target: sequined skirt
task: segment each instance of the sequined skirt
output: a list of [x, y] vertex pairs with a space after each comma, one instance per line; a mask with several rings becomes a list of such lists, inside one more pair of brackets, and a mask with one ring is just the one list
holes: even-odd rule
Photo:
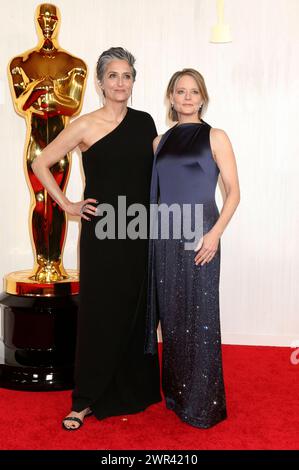
[[194, 250], [185, 250], [184, 239], [167, 240], [159, 239], [154, 241], [155, 258], [154, 263], [156, 287], [159, 314], [163, 338], [163, 368], [162, 383], [167, 407], [175, 412], [184, 421], [196, 427], [205, 428], [211, 427], [226, 418], [226, 405], [222, 365], [221, 340], [219, 309], [220, 246], [212, 261], [202, 266], [196, 266], [194, 261], [195, 255]]

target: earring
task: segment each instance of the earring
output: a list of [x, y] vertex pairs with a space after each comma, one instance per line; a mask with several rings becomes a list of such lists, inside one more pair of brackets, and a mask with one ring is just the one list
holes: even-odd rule
[[102, 96], [102, 104], [105, 105], [105, 92], [101, 86], [100, 88]]
[[171, 108], [173, 111], [174, 107], [174, 103], [171, 103]]

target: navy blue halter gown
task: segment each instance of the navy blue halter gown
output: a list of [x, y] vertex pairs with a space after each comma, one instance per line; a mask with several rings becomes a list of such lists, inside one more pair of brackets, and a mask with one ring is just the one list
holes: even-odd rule
[[[159, 238], [150, 241], [150, 269], [146, 352], [156, 352], [156, 326], [160, 318], [163, 338], [163, 370], [162, 383], [167, 407], [175, 412], [183, 421], [200, 428], [208, 428], [226, 418], [226, 405], [222, 369], [221, 340], [219, 310], [220, 243], [217, 252], [212, 261], [202, 266], [194, 264], [195, 251], [185, 249], [184, 238], [176, 239], [164, 239]], [[203, 121], [199, 123], [187, 123], [174, 126], [162, 136], [156, 154], [153, 168], [151, 192], [151, 203], [180, 204], [203, 204], [203, 234], [208, 233], [220, 216], [215, 200], [215, 193], [219, 172], [218, 166], [213, 158], [210, 143], [210, 125]]]

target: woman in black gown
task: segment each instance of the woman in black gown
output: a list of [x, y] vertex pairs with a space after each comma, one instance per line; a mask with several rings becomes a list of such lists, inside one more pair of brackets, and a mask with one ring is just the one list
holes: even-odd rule
[[[50, 144], [35, 161], [34, 171], [52, 196], [68, 214], [81, 216], [82, 222], [80, 241], [80, 297], [75, 368], [75, 386], [72, 396], [72, 411], [63, 421], [64, 428], [70, 430], [78, 429], [82, 425], [84, 417], [92, 413], [99, 419], [116, 415], [136, 413], [161, 400], [159, 386], [159, 368], [157, 356], [144, 355], [145, 314], [146, 310], [148, 241], [144, 239], [130, 239], [122, 235], [118, 238], [118, 228], [122, 232], [127, 227], [116, 225], [115, 238], [98, 239], [96, 225], [101, 219], [96, 209], [96, 203], [107, 204], [114, 208], [116, 221], [122, 216], [118, 212], [118, 196], [126, 197], [126, 206], [137, 203], [149, 207], [150, 181], [153, 160], [152, 141], [157, 135], [155, 125], [150, 115], [144, 112], [134, 110], [127, 105], [135, 79], [134, 57], [122, 48], [111, 48], [101, 55], [97, 64], [97, 77], [104, 96], [104, 107], [75, 120]], [[81, 149], [86, 182], [83, 201], [76, 203], [70, 202], [51, 178], [48, 168], [77, 146]]]
[[[220, 237], [239, 203], [239, 189], [237, 171], [233, 151], [227, 135], [221, 129], [214, 129], [201, 119], [202, 111], [208, 105], [208, 95], [203, 77], [193, 69], [185, 69], [172, 75], [166, 94], [170, 104], [169, 116], [172, 121], [177, 121], [176, 125], [154, 141], [155, 156], [151, 192], [151, 203], [159, 203], [168, 206], [175, 205], [180, 209], [189, 205], [191, 228], [198, 240], [192, 250], [187, 249], [185, 232], [179, 237], [162, 238], [162, 216], [159, 220], [158, 238], [150, 241], [150, 281], [148, 319], [147, 352], [156, 352], [156, 324], [160, 317], [163, 340], [163, 389], [167, 407], [175, 412], [183, 421], [200, 428], [207, 428], [226, 418], [226, 404], [222, 370], [219, 304]], [[220, 171], [227, 195], [220, 216], [215, 201], [215, 192]], [[197, 203], [203, 210], [201, 222], [196, 225], [195, 209]], [[181, 229], [188, 220], [184, 211], [177, 227]], [[170, 221], [179, 219], [166, 215]]]

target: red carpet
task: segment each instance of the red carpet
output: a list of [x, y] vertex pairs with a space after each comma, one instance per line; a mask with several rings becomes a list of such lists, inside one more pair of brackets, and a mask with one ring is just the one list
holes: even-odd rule
[[248, 346], [232, 346], [224, 345], [223, 349], [224, 371], [229, 419], [208, 430], [197, 429], [181, 422], [173, 412], [166, 410], [164, 403], [152, 406], [143, 413], [122, 417], [109, 418], [100, 422], [91, 416], [78, 432], [65, 432], [61, 426], [61, 420], [68, 411], [70, 404], [70, 392], [24, 392], [1, 389], [0, 393], [1, 407], [0, 448], [8, 450], [21, 449], [77, 449], [119, 450], [132, 449], [157, 450], [208, 449], [299, 449], [298, 427], [299, 423], [299, 367], [290, 363], [291, 348], [256, 347]]

